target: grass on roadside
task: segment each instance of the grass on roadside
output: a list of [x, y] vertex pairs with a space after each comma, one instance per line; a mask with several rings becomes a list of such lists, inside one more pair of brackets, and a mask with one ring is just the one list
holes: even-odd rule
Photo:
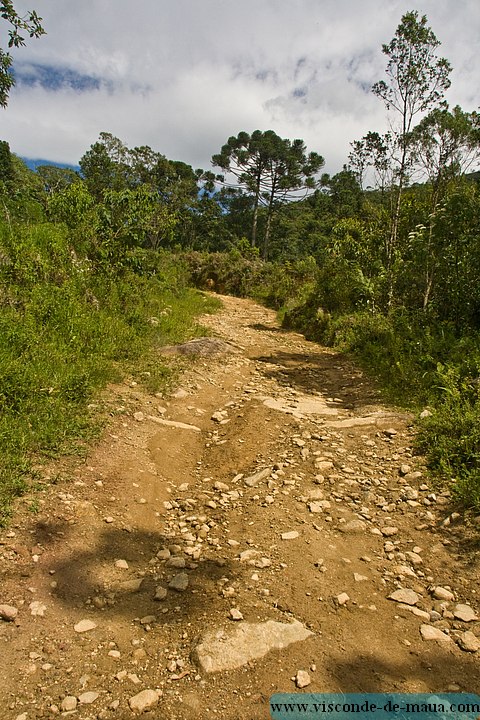
[[59, 226], [42, 225], [0, 229], [0, 523], [4, 523], [10, 514], [14, 498], [26, 492], [32, 477], [31, 467], [40, 458], [85, 452], [85, 444], [97, 435], [101, 426], [100, 418], [91, 406], [99, 392], [109, 381], [117, 381], [133, 367], [149, 365], [149, 389], [159, 390], [170, 381], [170, 369], [155, 357], [155, 347], [182, 341], [202, 333], [196, 319], [200, 314], [215, 310], [215, 302], [187, 286], [187, 277], [178, 264], [165, 255], [158, 260], [156, 274], [142, 275], [127, 269], [117, 275], [92, 269], [86, 261], [81, 262], [70, 252], [66, 231]]

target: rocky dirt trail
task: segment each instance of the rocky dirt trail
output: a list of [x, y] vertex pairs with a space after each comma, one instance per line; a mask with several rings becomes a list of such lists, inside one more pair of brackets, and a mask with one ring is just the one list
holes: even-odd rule
[[213, 336], [170, 351], [193, 354], [177, 391], [169, 399], [150, 396], [133, 383], [111, 389], [112, 422], [86, 461], [71, 468], [73, 479], [45, 485], [36, 515], [20, 504], [13, 524], [0, 534], [1, 589], [0, 598], [1, 717], [10, 720], [64, 717], [105, 720], [130, 718], [255, 720], [269, 717], [268, 699], [274, 692], [379, 692], [480, 691], [479, 527], [469, 528], [452, 506], [448, 494], [431, 491], [420, 458], [413, 454], [411, 417], [383, 406], [374, 389], [348, 360], [297, 335], [280, 330], [272, 312], [249, 301], [225, 297], [223, 312], [203, 319]]

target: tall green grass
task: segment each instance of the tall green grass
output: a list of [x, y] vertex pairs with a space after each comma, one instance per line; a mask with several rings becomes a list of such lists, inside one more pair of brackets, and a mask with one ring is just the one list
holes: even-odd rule
[[155, 356], [155, 347], [180, 341], [201, 332], [194, 317], [213, 309], [214, 303], [187, 286], [187, 272], [178, 261], [165, 254], [146, 257], [133, 269], [127, 266], [114, 273], [105, 268], [94, 268], [87, 259], [78, 258], [70, 248], [66, 228], [47, 223], [36, 225], [0, 226], [0, 522], [4, 522], [11, 510], [12, 500], [27, 490], [32, 467], [41, 457], [83, 452], [86, 444], [99, 430], [99, 419], [89, 407], [100, 389], [136, 366], [150, 365], [149, 382], [152, 388], [158, 389], [169, 381], [170, 369]]

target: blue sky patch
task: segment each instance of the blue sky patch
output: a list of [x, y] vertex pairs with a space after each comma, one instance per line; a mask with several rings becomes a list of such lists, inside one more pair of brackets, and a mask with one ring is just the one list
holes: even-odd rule
[[60, 68], [48, 65], [36, 64], [25, 64], [17, 63], [14, 69], [14, 74], [17, 86], [25, 86], [30, 87], [39, 86], [44, 88], [53, 92], [68, 88], [80, 92], [86, 92], [99, 89], [105, 83], [98, 78], [88, 75], [81, 74], [73, 70], [66, 68]]

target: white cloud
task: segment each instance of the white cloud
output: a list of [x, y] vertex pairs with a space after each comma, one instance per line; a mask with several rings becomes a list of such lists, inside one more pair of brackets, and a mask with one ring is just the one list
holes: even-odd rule
[[[1, 113], [2, 135], [17, 154], [76, 164], [101, 131], [111, 132], [130, 145], [148, 144], [172, 159], [181, 159], [197, 167], [209, 167], [211, 157], [231, 135], [243, 130], [272, 129], [284, 137], [300, 137], [326, 158], [326, 171], [338, 172], [347, 158], [350, 142], [384, 125], [384, 109], [368, 90], [373, 82], [382, 78], [386, 62], [380, 46], [392, 38], [403, 13], [413, 8], [406, 0], [267, 0], [138, 0], [134, 3], [129, 0], [22, 0], [18, 9], [35, 8], [42, 17], [48, 34], [15, 52], [18, 70], [27, 62], [102, 80], [99, 87], [78, 92], [68, 83], [55, 91], [21, 84], [12, 92], [9, 108]], [[480, 29], [479, 0], [423, 0], [417, 6], [420, 14], [426, 14], [430, 25], [442, 43], [439, 51], [454, 65], [449, 101], [468, 110], [476, 109], [478, 81], [475, 53]]]

